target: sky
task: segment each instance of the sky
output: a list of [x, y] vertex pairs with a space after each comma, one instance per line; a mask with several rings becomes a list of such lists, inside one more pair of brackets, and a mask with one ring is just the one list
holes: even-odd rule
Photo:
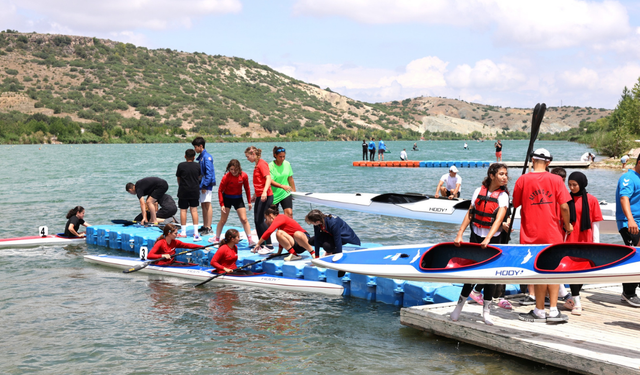
[[539, 102], [552, 106], [568, 105], [611, 109], [615, 107], [625, 86], [632, 88], [640, 76], [640, 1], [525, 0], [178, 0], [0, 0], [0, 28], [29, 32], [75, 35], [105, 38], [151, 48], [163, 48], [251, 59], [300, 80], [327, 88], [351, 98], [372, 103], [427, 96], [439, 96], [498, 106], [528, 108]]

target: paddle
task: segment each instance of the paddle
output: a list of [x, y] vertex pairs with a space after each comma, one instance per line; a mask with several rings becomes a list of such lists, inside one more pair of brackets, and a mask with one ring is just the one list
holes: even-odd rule
[[[240, 270], [254, 265], [265, 261], [279, 256], [288, 255], [288, 253], [284, 253], [282, 254], [273, 254], [269, 256], [266, 258], [253, 262], [238, 268], [235, 270]], [[194, 287], [198, 287], [203, 285], [209, 282], [218, 277], [223, 276], [228, 274], [227, 272], [223, 272], [215, 275], [208, 279], [194, 286]]]
[[[148, 261], [145, 262], [141, 264], [131, 268], [127, 270], [123, 270], [123, 273], [130, 273], [138, 271], [145, 268], [150, 265], [163, 260], [168, 260], [167, 258], [161, 257], [161, 258]], [[198, 248], [194, 249], [190, 249], [173, 255], [168, 259], [171, 259], [179, 255], [182, 255], [192, 251], [197, 250], [203, 249], [208, 247], [216, 245], [217, 244], [211, 244]]]
[[[522, 175], [526, 174], [527, 169], [530, 156], [533, 151], [533, 147], [538, 135], [543, 118], [546, 111], [546, 103], [541, 103], [543, 104], [538, 103], [534, 108], [532, 118], [531, 133], [530, 140], [527, 151], [523, 168]], [[509, 241], [516, 213], [516, 209], [514, 209], [512, 213], [508, 231]]]

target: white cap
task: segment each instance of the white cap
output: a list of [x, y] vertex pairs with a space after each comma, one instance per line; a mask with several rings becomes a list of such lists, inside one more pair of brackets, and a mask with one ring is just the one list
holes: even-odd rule
[[546, 161], [551, 161], [552, 157], [549, 151], [543, 148], [538, 148], [540, 149], [535, 150], [533, 154], [532, 155], [532, 159], [534, 159]]
[[456, 173], [458, 173], [458, 168], [457, 170], [456, 166], [451, 166], [449, 170], [450, 171]]

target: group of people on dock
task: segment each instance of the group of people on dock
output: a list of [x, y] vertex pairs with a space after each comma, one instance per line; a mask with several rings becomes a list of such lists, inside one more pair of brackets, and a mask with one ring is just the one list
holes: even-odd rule
[[[251, 190], [247, 173], [243, 171], [239, 159], [233, 159], [229, 161], [217, 191], [220, 208], [220, 217], [214, 234], [211, 224], [213, 213], [211, 206], [213, 190], [216, 181], [212, 155], [205, 150], [206, 142], [201, 136], [192, 141], [194, 148], [185, 150], [185, 161], [179, 164], [176, 173], [178, 185], [178, 206], [180, 210], [180, 227], [171, 223], [177, 210], [173, 203], [173, 211], [167, 209], [166, 202], [173, 200], [167, 193], [169, 187], [166, 181], [157, 177], [147, 177], [125, 185], [126, 191], [137, 196], [140, 203], [141, 213], [136, 220], [143, 224], [147, 223], [158, 224], [159, 220], [164, 219], [163, 235], [159, 237], [154, 247], [149, 252], [147, 259], [165, 258], [160, 264], [178, 264], [173, 257], [177, 248], [203, 248], [198, 244], [182, 242], [177, 239], [187, 237], [187, 209], [191, 211], [194, 243], [203, 241], [202, 236], [211, 236], [207, 241], [220, 246], [210, 262], [216, 272], [234, 273], [240, 237], [239, 231], [229, 228], [221, 239], [222, 231], [232, 207], [236, 210], [252, 252], [264, 255], [272, 253], [274, 249], [271, 239], [274, 232], [279, 244], [277, 254], [288, 251], [285, 261], [301, 259], [300, 253], [308, 252], [315, 258], [323, 247], [325, 254], [341, 253], [343, 244], [360, 245], [360, 239], [341, 218], [323, 214], [320, 210], [313, 210], [306, 215], [305, 221], [314, 227], [314, 237], [293, 219], [293, 201], [291, 193], [297, 191], [291, 166], [286, 160], [286, 148], [278, 146], [273, 148], [274, 160], [268, 163], [262, 158], [262, 150], [254, 146], [247, 147], [244, 152], [247, 161], [255, 165], [253, 172], [253, 195]], [[258, 239], [253, 238], [243, 198], [243, 189], [250, 209], [254, 208], [254, 223]], [[201, 204], [205, 224], [199, 228], [197, 208]]]
[[[376, 146], [374, 136], [368, 143], [363, 139], [362, 143], [363, 161], [375, 161], [376, 150]], [[384, 161], [384, 155], [387, 150], [386, 144], [384, 142], [381, 137], [379, 138], [378, 147], [377, 149], [378, 161]]]
[[[531, 154], [532, 171], [521, 176], [515, 183], [513, 194], [513, 209], [521, 208], [520, 244], [553, 244], [567, 242], [600, 243], [599, 224], [603, 219], [598, 200], [587, 192], [588, 180], [582, 172], [572, 172], [568, 178], [568, 190], [565, 186], [566, 172], [563, 168], [548, 169], [552, 156], [548, 150], [541, 148]], [[458, 231], [454, 243], [460, 246], [465, 228], [470, 227], [469, 242], [478, 243], [484, 248], [492, 243], [508, 243], [510, 235], [508, 176], [507, 165], [495, 162], [490, 167], [482, 184], [473, 194], [469, 211]], [[520, 320], [531, 322], [565, 322], [569, 318], [558, 310], [558, 301], [563, 301], [566, 309], [570, 310], [572, 315], [581, 315], [583, 311], [580, 296], [581, 285], [570, 285], [570, 292], [562, 285], [530, 285], [520, 287], [528, 290], [528, 295], [520, 301], [520, 305], [535, 305], [533, 310], [519, 315]], [[637, 224], [640, 219], [640, 165], [636, 161], [636, 166], [620, 177], [616, 191], [616, 218], [619, 231], [625, 244], [636, 247], [640, 239], [640, 232]], [[511, 303], [504, 299], [504, 285], [464, 285], [457, 305], [450, 315], [451, 320], [457, 321], [468, 297], [483, 306], [483, 317], [486, 324], [492, 325], [489, 306], [494, 298], [499, 298], [498, 307], [512, 309]], [[640, 307], [640, 299], [636, 294], [637, 283], [624, 283], [621, 299], [633, 307]], [[454, 170], [448, 175], [444, 175], [443, 179], [455, 176]], [[549, 311], [545, 312], [545, 306], [549, 306]], [[442, 180], [438, 187], [440, 193]], [[445, 194], [452, 195], [448, 189]]]

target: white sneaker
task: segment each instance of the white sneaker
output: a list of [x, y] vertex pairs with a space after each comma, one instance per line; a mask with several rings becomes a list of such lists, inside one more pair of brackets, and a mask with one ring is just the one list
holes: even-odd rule
[[298, 260], [302, 259], [302, 257], [296, 254], [291, 254], [283, 259], [285, 260], [283, 261], [289, 261]]
[[199, 242], [203, 240], [202, 239], [198, 234], [195, 234], [193, 238], [193, 239], [195, 242]]

